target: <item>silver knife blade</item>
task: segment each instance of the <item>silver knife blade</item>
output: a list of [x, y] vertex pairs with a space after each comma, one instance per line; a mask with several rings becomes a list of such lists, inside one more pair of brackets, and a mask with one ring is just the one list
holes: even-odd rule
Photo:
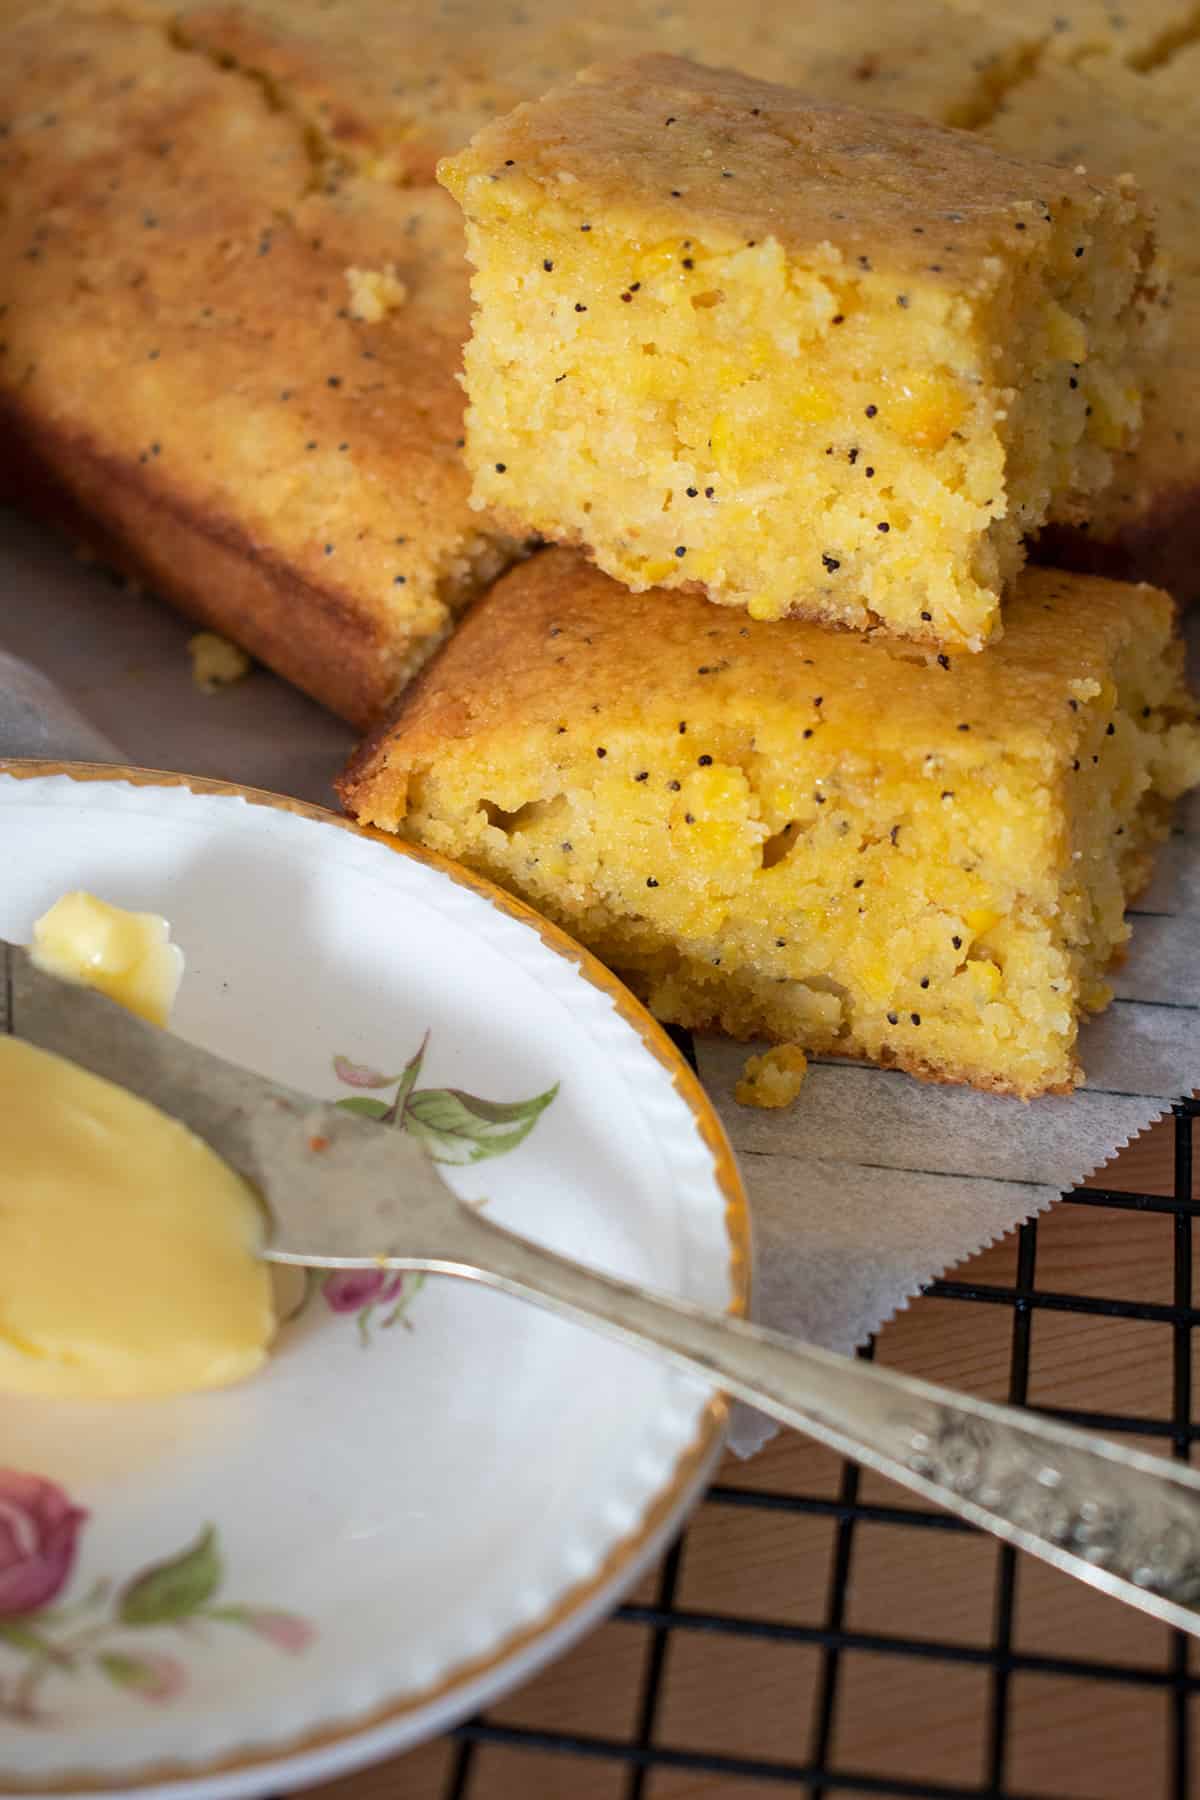
[[420, 1142], [225, 1060], [139, 1018], [99, 992], [41, 971], [23, 948], [0, 939], [0, 1028], [125, 1088], [186, 1125], [255, 1188], [265, 1204], [270, 1221], [263, 1254], [271, 1260], [334, 1267], [371, 1267], [382, 1257], [437, 1255], [426, 1246], [438, 1238], [436, 1220], [456, 1201]]

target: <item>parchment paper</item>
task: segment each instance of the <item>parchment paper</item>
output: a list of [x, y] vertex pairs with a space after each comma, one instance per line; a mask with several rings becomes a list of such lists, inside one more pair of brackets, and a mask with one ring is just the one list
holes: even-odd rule
[[[756, 1314], [762, 1321], [844, 1352], [863, 1342], [927, 1282], [1052, 1203], [1200, 1083], [1200, 796], [1183, 804], [1153, 884], [1137, 908], [1131, 952], [1115, 983], [1117, 998], [1108, 1012], [1085, 1029], [1081, 1053], [1088, 1084], [1072, 1096], [1024, 1104], [963, 1089], [926, 1086], [897, 1073], [817, 1060], [794, 1107], [774, 1113], [742, 1108], [731, 1095], [751, 1046], [698, 1039], [699, 1070], [720, 1111], [747, 1180], [756, 1244]], [[331, 781], [353, 744], [349, 729], [263, 670], [209, 696], [193, 686], [186, 646], [192, 628], [149, 598], [131, 591], [27, 523], [0, 512], [0, 653], [0, 753], [111, 759], [239, 781], [332, 805]], [[748, 1452], [764, 1440], [766, 1424], [744, 1411], [735, 1424], [734, 1446]]]

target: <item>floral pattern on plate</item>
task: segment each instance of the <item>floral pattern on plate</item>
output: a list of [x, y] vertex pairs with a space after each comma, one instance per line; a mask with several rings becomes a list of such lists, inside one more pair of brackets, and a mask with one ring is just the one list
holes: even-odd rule
[[[530, 1099], [507, 1103], [490, 1101], [458, 1089], [417, 1087], [428, 1048], [429, 1031], [399, 1074], [389, 1075], [339, 1054], [332, 1058], [334, 1074], [341, 1084], [361, 1091], [335, 1102], [342, 1109], [371, 1117], [425, 1141], [435, 1161], [455, 1165], [472, 1164], [511, 1152], [527, 1137], [558, 1092], [557, 1084]], [[318, 1292], [332, 1312], [356, 1316], [363, 1343], [368, 1343], [377, 1314], [380, 1329], [410, 1324], [406, 1312], [424, 1282], [424, 1276], [377, 1270], [347, 1270], [313, 1274], [300, 1309]], [[380, 1097], [380, 1091], [394, 1089], [389, 1098]]]
[[[68, 1597], [80, 1536], [89, 1516], [55, 1483], [36, 1475], [0, 1467], [0, 1717], [27, 1726], [53, 1727], [60, 1722], [47, 1703], [46, 1692], [60, 1679], [91, 1670], [145, 1702], [162, 1706], [184, 1693], [189, 1682], [185, 1655], [202, 1642], [205, 1623], [240, 1628], [293, 1655], [305, 1651], [317, 1634], [311, 1624], [297, 1614], [270, 1607], [231, 1603], [221, 1598], [224, 1575], [217, 1529], [209, 1524], [182, 1553], [138, 1570], [120, 1586], [102, 1578], [75, 1600]], [[164, 1631], [176, 1634], [170, 1652], [162, 1649]]]

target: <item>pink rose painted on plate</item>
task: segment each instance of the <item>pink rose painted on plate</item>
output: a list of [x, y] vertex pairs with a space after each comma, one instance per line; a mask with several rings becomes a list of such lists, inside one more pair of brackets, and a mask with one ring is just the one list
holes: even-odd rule
[[[198, 1629], [205, 1624], [239, 1628], [286, 1654], [301, 1655], [315, 1639], [315, 1628], [299, 1615], [272, 1607], [229, 1603], [222, 1599], [224, 1568], [216, 1529], [208, 1525], [184, 1551], [138, 1570], [120, 1586], [101, 1578], [77, 1599], [69, 1594], [82, 1529], [89, 1517], [58, 1485], [36, 1474], [0, 1468], [0, 1717], [30, 1727], [53, 1727], [58, 1721], [45, 1699], [57, 1677], [91, 1672], [148, 1705], [167, 1706], [188, 1688], [188, 1666], [177, 1645], [204, 1645]], [[173, 1649], [161, 1648], [164, 1633], [174, 1634]]]
[[404, 1273], [389, 1274], [386, 1270], [351, 1270], [333, 1271], [323, 1282], [322, 1291], [324, 1300], [332, 1311], [340, 1313], [359, 1313], [365, 1308], [387, 1303], [399, 1297], [404, 1285]]
[[78, 1533], [88, 1514], [73, 1505], [60, 1487], [41, 1478], [10, 1470], [0, 1470], [0, 1620], [31, 1613], [53, 1601], [68, 1579], [74, 1564]]

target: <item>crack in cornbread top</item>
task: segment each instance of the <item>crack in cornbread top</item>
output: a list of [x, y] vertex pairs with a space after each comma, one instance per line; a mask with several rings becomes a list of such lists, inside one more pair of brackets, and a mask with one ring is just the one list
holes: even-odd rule
[[1006, 757], [1030, 757], [1050, 775], [1077, 755], [1086, 701], [1110, 683], [1114, 659], [1136, 632], [1168, 627], [1174, 603], [1158, 590], [1035, 568], [1024, 571], [1012, 592], [1007, 635], [985, 654], [934, 657], [910, 646], [795, 620], [759, 624], [686, 593], [629, 593], [572, 552], [551, 549], [512, 571], [476, 606], [385, 727], [364, 746], [339, 785], [351, 797], [407, 769], [436, 762], [455, 740], [502, 742], [505, 734], [585, 735], [589, 719], [688, 736], [702, 759], [705, 724], [729, 730], [792, 721], [797, 733], [819, 716], [822, 731], [851, 726], [856, 748], [917, 757], [931, 751], [967, 767]]
[[845, 266], [866, 286], [880, 273], [952, 296], [995, 290], [1008, 269], [1045, 258], [1055, 235], [1055, 214], [1066, 209], [1087, 220], [1119, 187], [1049, 164], [1027, 163], [968, 135], [900, 114], [859, 112], [729, 71], [708, 70], [670, 56], [647, 56], [584, 70], [570, 83], [483, 130], [466, 151], [442, 164], [439, 173], [469, 214], [550, 203], [557, 215], [578, 215], [579, 228], [644, 241], [678, 236], [682, 220], [715, 252], [772, 236], [787, 250]]
[[985, 13], [970, 18], [933, 0], [873, 0], [867, 15], [820, 0], [737, 0], [621, 0], [601, 8], [566, 8], [560, 0], [265, 0], [183, 0], [176, 8], [161, 0], [190, 44], [269, 80], [279, 97], [322, 138], [326, 152], [386, 181], [428, 181], [438, 156], [456, 151], [482, 126], [599, 60], [653, 52], [677, 54], [767, 78], [810, 83], [817, 92], [847, 101], [902, 107], [963, 125], [990, 111], [996, 94], [1016, 79], [1047, 30], [1043, 23], [996, 25]]

